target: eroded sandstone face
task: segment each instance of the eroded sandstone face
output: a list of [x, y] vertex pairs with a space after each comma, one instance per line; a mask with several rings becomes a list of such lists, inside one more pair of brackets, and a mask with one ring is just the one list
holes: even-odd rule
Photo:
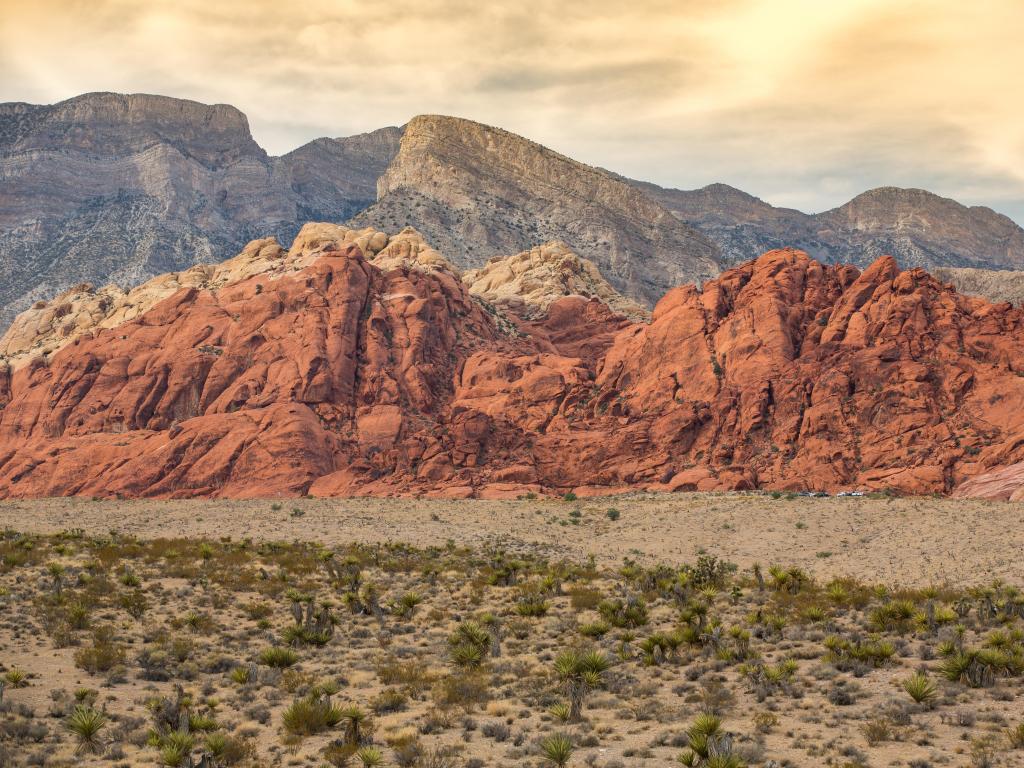
[[773, 251], [706, 284], [674, 288], [658, 303], [649, 322], [632, 322], [595, 297], [567, 296], [552, 301], [543, 315], [499, 313], [473, 296], [460, 274], [414, 232], [387, 234], [309, 224], [287, 252], [266, 240], [196, 281], [178, 276], [175, 289], [142, 312], [109, 328], [96, 324], [47, 357], [26, 355], [14, 371], [0, 366], [0, 495], [222, 496], [408, 494], [503, 496], [535, 491], [592, 493], [626, 488], [685, 489], [891, 487], [910, 492], [950, 491], [968, 476], [1023, 460], [1024, 313], [959, 294], [920, 270], [900, 272], [888, 257], [865, 270], [821, 265], [797, 250]]

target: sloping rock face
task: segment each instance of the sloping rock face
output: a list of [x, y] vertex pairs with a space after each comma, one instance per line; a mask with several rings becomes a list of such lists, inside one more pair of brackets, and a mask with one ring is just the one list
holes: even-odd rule
[[723, 265], [741, 263], [772, 249], [795, 246], [825, 263], [849, 263], [864, 267], [882, 255], [893, 254], [901, 267], [957, 267], [1020, 270], [1024, 265], [1024, 230], [1009, 218], [983, 206], [969, 207], [924, 190], [887, 187], [868, 190], [836, 209], [816, 214], [776, 207], [726, 184], [713, 184], [697, 190], [666, 189], [650, 183], [628, 180], [679, 218], [708, 237], [718, 247]]
[[900, 272], [890, 257], [866, 269], [823, 266], [798, 251], [775, 251], [705, 284], [675, 288], [659, 302], [649, 323], [631, 323], [596, 299], [572, 296], [554, 301], [541, 319], [523, 319], [509, 333], [454, 273], [429, 256], [421, 267], [414, 254], [430, 253], [410, 232], [394, 239], [401, 262], [381, 268], [372, 262], [390, 246], [371, 235], [361, 241], [318, 224], [293, 251], [309, 260], [292, 269], [255, 274], [215, 287], [185, 286], [130, 322], [81, 336], [57, 353], [0, 374], [0, 495], [237, 496], [391, 494], [498, 496], [549, 490], [588, 493], [637, 488], [676, 490], [758, 488], [893, 488], [907, 492], [948, 492], [970, 476], [1024, 459], [1024, 313], [961, 295], [919, 270]]
[[593, 263], [576, 255], [565, 243], [553, 241], [512, 256], [492, 258], [483, 268], [466, 271], [462, 280], [468, 285], [470, 293], [493, 304], [499, 304], [525, 319], [535, 319], [546, 314], [551, 304], [565, 296], [577, 296], [596, 299], [615, 312], [635, 320], [648, 320], [650, 314], [644, 307], [620, 294], [607, 282]]
[[1017, 501], [1024, 500], [1024, 462], [1019, 462], [982, 473], [964, 481], [952, 493], [953, 498], [978, 498]]
[[[42, 300], [18, 316], [0, 340], [0, 360], [17, 369], [32, 359], [53, 354], [83, 335], [116, 326], [145, 314], [157, 304], [183, 288], [215, 289], [254, 275], [278, 276], [308, 266], [324, 248], [355, 244], [369, 257], [378, 256], [387, 264], [393, 263], [393, 254], [416, 249], [416, 256], [422, 261], [420, 253], [430, 250], [415, 233], [404, 232], [394, 238], [371, 229], [351, 230], [332, 224], [319, 223], [305, 225], [287, 252], [272, 237], [250, 242], [237, 257], [216, 265], [197, 265], [187, 270], [160, 275], [130, 290], [111, 284], [98, 289], [88, 283], [77, 286], [47, 302]], [[408, 263], [417, 263], [414, 257]]]
[[936, 278], [952, 284], [958, 292], [968, 295], [979, 296], [993, 303], [1008, 302], [1020, 308], [1024, 302], [1024, 271], [1010, 270], [996, 270], [969, 268], [947, 268], [929, 270]]
[[594, 263], [616, 290], [650, 307], [673, 285], [710, 278], [719, 272], [715, 247], [701, 234], [679, 221], [658, 203], [633, 186], [607, 172], [584, 165], [507, 131], [462, 119], [433, 115], [414, 117], [405, 128], [398, 153], [378, 182], [378, 202], [351, 220], [350, 225], [391, 231], [407, 225], [415, 227], [429, 242], [461, 268], [478, 268], [492, 257], [522, 252], [541, 242], [561, 240], [576, 253]]
[[0, 329], [24, 308], [82, 283], [134, 285], [156, 275], [226, 258], [253, 238], [272, 233], [284, 242], [293, 238], [301, 223], [310, 220], [343, 221], [375, 200], [376, 181], [397, 150], [401, 130], [395, 127], [344, 139], [320, 139], [279, 158], [270, 157], [251, 137], [246, 117], [233, 107], [141, 94], [92, 93], [52, 105], [0, 104], [0, 273]]
[[385, 273], [368, 263], [358, 245], [326, 243], [308, 268], [269, 280], [263, 273], [217, 289], [183, 288], [134, 321], [78, 339], [46, 364], [38, 361], [15, 372], [0, 423], [0, 472], [5, 492], [23, 495], [114, 493], [169, 496], [210, 495], [251, 496], [299, 493], [341, 469], [369, 479], [402, 468], [438, 480], [477, 460], [486, 426], [476, 414], [449, 409], [457, 367], [477, 346], [497, 340], [493, 324], [451, 274], [398, 269]]

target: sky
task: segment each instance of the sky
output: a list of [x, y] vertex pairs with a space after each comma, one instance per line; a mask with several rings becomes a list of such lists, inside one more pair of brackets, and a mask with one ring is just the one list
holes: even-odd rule
[[0, 101], [51, 103], [88, 91], [147, 92], [233, 105], [247, 114], [254, 138], [272, 154], [281, 154], [319, 136], [342, 136], [402, 123], [419, 113], [451, 114], [506, 128], [587, 163], [683, 190], [724, 181], [776, 204], [814, 212], [837, 206], [865, 189], [886, 185], [922, 187], [968, 204], [987, 205], [1024, 223], [1024, 2], [1017, 0], [519, 0], [504, 3], [473, 0], [273, 0], [0, 0]]

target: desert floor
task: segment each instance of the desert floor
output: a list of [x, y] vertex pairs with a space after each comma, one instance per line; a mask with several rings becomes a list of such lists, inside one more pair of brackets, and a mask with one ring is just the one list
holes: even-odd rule
[[[41, 500], [0, 502], [0, 768], [15, 766], [207, 766], [506, 768], [559, 766], [558, 736], [571, 745], [568, 768], [686, 765], [719, 768], [1024, 766], [1024, 579], [1021, 504], [882, 497], [819, 499], [751, 494], [629, 495], [617, 497], [499, 501], [356, 500], [146, 501]], [[84, 715], [103, 721], [92, 742], [75, 729]]]
[[[747, 569], [755, 563], [795, 565], [822, 579], [843, 575], [871, 582], [919, 586], [949, 582], [964, 586], [985, 584], [997, 579], [1024, 585], [1021, 555], [1024, 550], [1024, 504], [935, 498], [779, 498], [758, 494], [632, 494], [575, 500], [455, 501], [400, 499], [330, 499], [174, 501], [123, 501], [60, 499], [0, 502], [0, 527], [35, 533], [55, 533], [78, 528], [92, 535], [114, 532], [146, 539], [161, 537], [248, 537], [256, 541], [308, 541], [334, 546], [352, 543], [404, 542], [419, 547], [443, 545], [450, 540], [465, 546], [500, 543], [508, 549], [522, 547], [554, 557], [580, 558], [592, 554], [604, 565], [619, 564], [625, 556], [649, 562], [681, 563], [707, 551]], [[619, 520], [608, 520], [608, 509], [619, 510]]]

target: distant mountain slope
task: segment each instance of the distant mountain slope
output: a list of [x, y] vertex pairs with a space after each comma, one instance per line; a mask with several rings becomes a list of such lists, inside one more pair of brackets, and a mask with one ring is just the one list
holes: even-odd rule
[[547, 241], [562, 240], [578, 255], [593, 262], [614, 287], [631, 298], [652, 305], [673, 285], [707, 279], [718, 273], [717, 250], [706, 237], [678, 220], [647, 194], [605, 171], [587, 166], [507, 131], [462, 119], [432, 115], [418, 116], [407, 124], [399, 152], [378, 183], [378, 202], [351, 220], [350, 226], [392, 230], [408, 225], [415, 227], [426, 239], [460, 267], [480, 267], [491, 257], [524, 251]]
[[962, 294], [982, 297], [994, 303], [1008, 302], [1018, 307], [1024, 305], [1024, 271], [996, 270], [969, 268], [936, 268], [930, 271], [936, 278], [954, 285], [957, 291]]
[[[650, 307], [675, 284], [705, 280], [724, 268], [777, 248], [796, 246], [822, 262], [866, 265], [881, 254], [893, 254], [902, 266], [1024, 269], [1024, 231], [1005, 216], [918, 190], [883, 188], [872, 190], [831, 211], [813, 215], [774, 206], [724, 183], [686, 192], [632, 180], [575, 161], [507, 131], [456, 118], [428, 115], [412, 119], [407, 130], [393, 126], [350, 138], [319, 138], [281, 157], [271, 157], [252, 139], [245, 116], [233, 107], [156, 96], [91, 93], [53, 105], [0, 104], [0, 310], [0, 331], [23, 309], [83, 283], [137, 285], [154, 276], [228, 258], [253, 239], [271, 236], [287, 243], [306, 220], [342, 223], [397, 232], [410, 225], [461, 268], [481, 268], [490, 258], [524, 252], [556, 239], [596, 266], [617, 291]], [[999, 301], [998, 278], [968, 289]]]
[[886, 187], [870, 190], [835, 209], [817, 214], [776, 207], [728, 185], [714, 184], [695, 190], [664, 189], [648, 182], [629, 181], [671, 211], [676, 217], [703, 232], [720, 248], [724, 264], [741, 263], [776, 247], [797, 247], [825, 262], [867, 265], [880, 255], [894, 255], [903, 267], [976, 267], [992, 269], [1024, 269], [1024, 230], [1010, 219], [983, 206], [970, 207], [923, 190]]
[[400, 129], [390, 128], [347, 139], [319, 139], [281, 158], [270, 157], [251, 137], [245, 116], [235, 108], [157, 96], [92, 93], [53, 105], [0, 104], [0, 267], [6, 279], [0, 283], [0, 328], [34, 301], [83, 282], [136, 284], [153, 275], [230, 256], [255, 236], [274, 235], [288, 240], [308, 218], [342, 221], [374, 200], [376, 181], [396, 150]]

